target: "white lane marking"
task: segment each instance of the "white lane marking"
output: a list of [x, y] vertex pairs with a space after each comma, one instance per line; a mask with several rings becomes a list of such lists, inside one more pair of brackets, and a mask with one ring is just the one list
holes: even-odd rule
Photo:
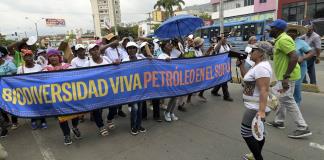
[[324, 145], [321, 145], [317, 143], [311, 142], [309, 145], [310, 147], [322, 150], [324, 151]]
[[43, 143], [44, 141], [43, 137], [40, 135], [39, 131], [32, 131], [33, 136], [39, 148], [44, 160], [56, 160], [53, 153], [52, 152], [49, 147], [48, 147]]

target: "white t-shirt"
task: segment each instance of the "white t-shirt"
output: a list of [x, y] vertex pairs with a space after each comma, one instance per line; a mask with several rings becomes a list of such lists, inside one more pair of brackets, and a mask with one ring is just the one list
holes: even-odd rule
[[[263, 61], [258, 64], [250, 69], [246, 74], [243, 79], [246, 83], [245, 85], [249, 83], [253, 83], [254, 81], [254, 90], [253, 87], [246, 87], [250, 89], [251, 90], [246, 89], [249, 91], [243, 91], [243, 99], [252, 100], [253, 102], [254, 103], [248, 102], [244, 102], [245, 105], [248, 109], [259, 110], [259, 103], [258, 105], [259, 97], [260, 95], [259, 90], [256, 84], [256, 80], [260, 78], [264, 78], [267, 77], [271, 78], [273, 73], [272, 70], [270, 63], [267, 61]], [[265, 112], [269, 112], [270, 110], [271, 109], [267, 107]]]
[[143, 55], [145, 54], [139, 54], [137, 53], [136, 55], [137, 59], [145, 59], [148, 58]]
[[[226, 46], [222, 45], [221, 46], [218, 52], [216, 52], [216, 54], [220, 54], [229, 52], [231, 49], [229, 44], [224, 45]], [[215, 45], [215, 47], [216, 47], [216, 46]]]
[[[128, 53], [123, 49], [120, 47], [116, 48], [112, 48], [110, 47], [105, 50], [105, 55], [110, 61], [114, 62], [119, 59], [121, 61], [123, 61], [125, 59], [129, 59]], [[117, 51], [118, 49], [118, 53]]]
[[158, 59], [163, 59], [164, 60], [168, 58], [170, 58], [170, 56], [164, 53], [161, 53], [158, 57]]
[[35, 64], [33, 68], [27, 68], [25, 65], [24, 67], [22, 66], [18, 67], [17, 72], [17, 74], [21, 74], [32, 73], [41, 72], [43, 69], [41, 65], [37, 64]]
[[38, 64], [42, 66], [43, 68], [48, 65], [48, 61], [45, 57], [41, 56], [38, 56], [36, 62]]
[[78, 58], [80, 57], [75, 57], [71, 62], [71, 68], [79, 68], [88, 67], [88, 62], [89, 60], [87, 58], [83, 59]]
[[198, 51], [196, 48], [195, 51], [195, 57], [200, 57], [204, 56], [202, 51], [199, 47]]
[[174, 58], [179, 58], [181, 54], [181, 53], [178, 49], [174, 48], [173, 48], [171, 52], [171, 56], [169, 57]]
[[93, 60], [91, 57], [90, 59], [87, 63], [87, 66], [92, 67], [92, 66], [96, 66], [107, 65], [113, 63], [106, 57], [104, 56], [102, 57], [103, 61], [99, 64], [93, 61]]

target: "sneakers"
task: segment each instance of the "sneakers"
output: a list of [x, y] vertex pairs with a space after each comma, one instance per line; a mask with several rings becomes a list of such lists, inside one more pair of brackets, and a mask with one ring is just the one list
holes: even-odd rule
[[47, 129], [48, 128], [47, 123], [41, 123], [41, 128], [43, 129]]
[[177, 121], [179, 118], [173, 113], [171, 113], [171, 117], [172, 121]]
[[8, 134], [8, 130], [7, 129], [3, 129], [1, 132], [0, 138], [1, 136], [1, 138], [5, 138]]
[[146, 129], [142, 127], [139, 127], [138, 130], [139, 132], [144, 133], [146, 132]]
[[36, 130], [38, 127], [36, 122], [32, 122], [31, 125], [32, 130]]
[[101, 136], [108, 136], [109, 134], [108, 130], [104, 127], [101, 127], [99, 130]]
[[19, 124], [18, 123], [14, 123], [13, 125], [12, 123], [11, 130], [14, 130], [18, 128], [19, 126]]
[[132, 128], [130, 133], [133, 135], [135, 135], [139, 134], [138, 130], [136, 128]]
[[248, 153], [250, 154], [246, 154], [242, 157], [243, 159], [244, 160], [255, 160], [255, 159], [252, 153]]
[[164, 112], [164, 115], [165, 121], [170, 122], [172, 121], [170, 112]]
[[308, 137], [308, 136], [312, 135], [312, 133], [308, 128], [305, 130], [296, 130], [292, 133], [287, 136], [290, 138], [298, 139], [301, 138]]
[[114, 122], [110, 121], [107, 121], [107, 126], [109, 130], [111, 130], [115, 128], [115, 126]]
[[72, 144], [72, 140], [70, 136], [64, 136], [64, 145], [71, 145]]
[[76, 139], [81, 139], [82, 137], [81, 138], [81, 133], [78, 128], [73, 128], [72, 131], [73, 132]]
[[126, 117], [127, 115], [121, 110], [118, 111], [118, 116], [122, 117]]
[[266, 124], [273, 127], [281, 129], [284, 129], [285, 127], [283, 122], [276, 122], [272, 121], [274, 122], [265, 122], [265, 124]]

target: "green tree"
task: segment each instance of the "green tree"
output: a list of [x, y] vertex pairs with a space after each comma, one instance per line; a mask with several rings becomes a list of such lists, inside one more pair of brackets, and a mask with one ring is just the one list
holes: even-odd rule
[[0, 46], [8, 46], [8, 45], [13, 43], [15, 41], [11, 40], [6, 40], [4, 34], [3, 36], [0, 32]]
[[162, 8], [167, 12], [167, 16], [170, 17], [172, 17], [174, 13], [173, 7], [177, 7], [181, 9], [183, 4], [184, 6], [185, 4], [184, 0], [158, 0], [154, 6], [154, 9], [158, 8]]
[[[119, 38], [126, 37], [130, 36], [136, 38], [138, 37], [138, 27], [136, 24], [135, 26], [129, 27], [122, 27], [118, 26], [117, 28], [118, 32], [119, 35], [117, 36], [121, 37]], [[104, 36], [110, 33], [115, 33], [115, 30], [113, 26], [111, 30], [105, 29], [100, 30], [102, 31], [102, 35]]]
[[210, 20], [212, 18], [208, 13], [204, 13], [198, 17], [202, 18], [200, 19], [206, 20]]

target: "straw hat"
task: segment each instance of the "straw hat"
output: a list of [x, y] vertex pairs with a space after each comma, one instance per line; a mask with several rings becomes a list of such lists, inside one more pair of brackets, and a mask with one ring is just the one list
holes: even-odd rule
[[109, 34], [103, 37], [105, 38], [109, 41], [113, 38], [118, 37], [112, 33]]
[[298, 33], [298, 35], [303, 35], [307, 32], [307, 28], [303, 26], [299, 25], [288, 24], [287, 31], [292, 30], [296, 30]]
[[197, 47], [203, 45], [204, 41], [202, 38], [198, 37], [197, 36], [194, 40], [194, 47]]

